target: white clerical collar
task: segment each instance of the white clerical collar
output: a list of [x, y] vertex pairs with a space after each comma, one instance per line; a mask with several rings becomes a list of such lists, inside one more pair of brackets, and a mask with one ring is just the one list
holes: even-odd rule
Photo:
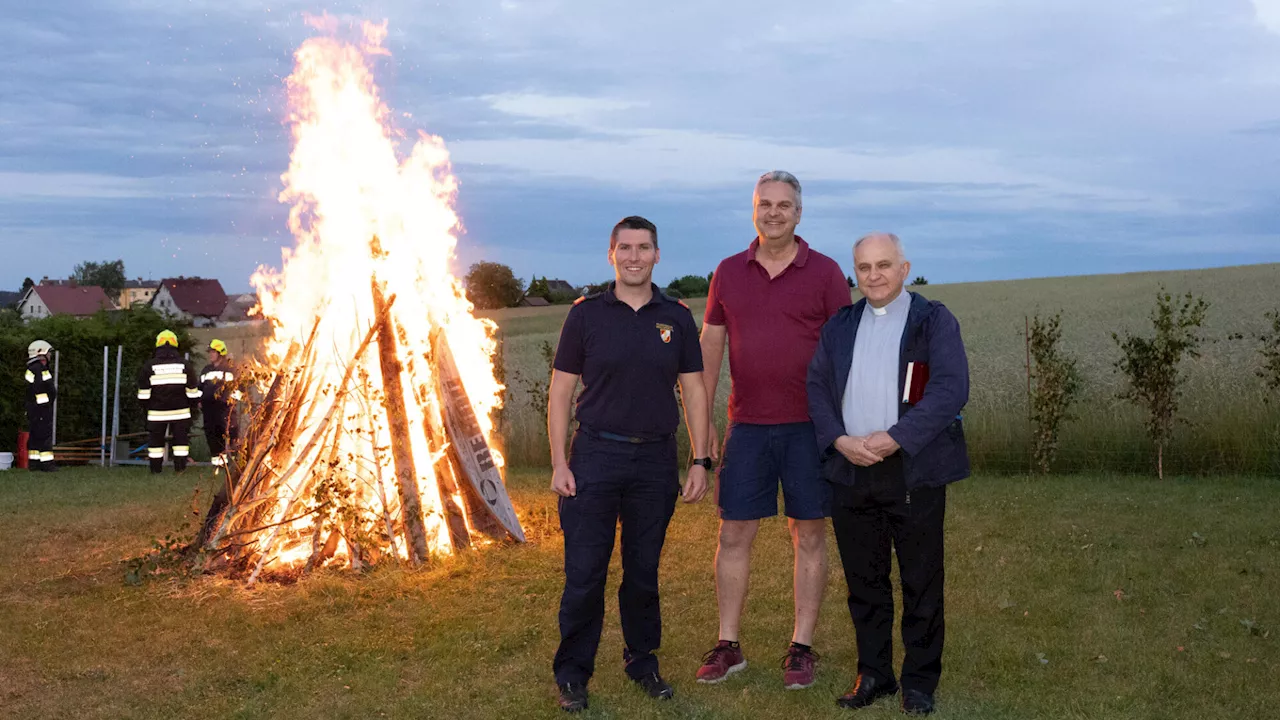
[[903, 299], [908, 296], [908, 292], [904, 288], [894, 300], [882, 307], [877, 308], [868, 303], [867, 306], [869, 308], [873, 315], [878, 317], [886, 315], [891, 307], [898, 305], [907, 301]]

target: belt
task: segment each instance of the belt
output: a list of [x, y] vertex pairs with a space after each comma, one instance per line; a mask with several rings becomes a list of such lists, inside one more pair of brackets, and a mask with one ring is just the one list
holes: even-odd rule
[[629, 436], [603, 431], [599, 431], [580, 423], [579, 430], [588, 435], [596, 438], [633, 444], [645, 444], [663, 442], [667, 441], [674, 437], [674, 433], [670, 433], [663, 435], [647, 435]]

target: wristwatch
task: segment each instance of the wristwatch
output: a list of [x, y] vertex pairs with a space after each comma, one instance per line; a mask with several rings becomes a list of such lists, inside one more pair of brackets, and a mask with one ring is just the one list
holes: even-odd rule
[[712, 470], [712, 461], [708, 456], [703, 458], [696, 458], [692, 460], [692, 465], [699, 465], [703, 467], [708, 470]]

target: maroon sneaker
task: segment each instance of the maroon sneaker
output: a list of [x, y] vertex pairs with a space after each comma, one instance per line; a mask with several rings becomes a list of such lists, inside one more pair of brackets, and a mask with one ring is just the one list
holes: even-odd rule
[[729, 675], [747, 668], [747, 663], [740, 647], [732, 644], [728, 641], [720, 640], [714, 648], [706, 653], [703, 658], [703, 663], [696, 673], [697, 683], [712, 684], [723, 682]]
[[816, 664], [819, 656], [811, 650], [804, 650], [793, 645], [788, 650], [787, 655], [783, 658], [782, 665], [784, 672], [784, 685], [787, 690], [806, 689], [814, 683]]

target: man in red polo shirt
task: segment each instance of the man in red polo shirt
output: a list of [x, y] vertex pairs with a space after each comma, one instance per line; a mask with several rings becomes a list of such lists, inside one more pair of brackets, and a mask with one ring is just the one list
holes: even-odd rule
[[[718, 644], [706, 654], [696, 676], [699, 682], [716, 683], [747, 666], [739, 641], [740, 620], [748, 588], [750, 552], [761, 518], [776, 516], [778, 489], [780, 483], [795, 553], [794, 584], [795, 618], [792, 641], [783, 662], [785, 688], [802, 689], [812, 685], [817, 657], [811, 647], [827, 576], [826, 521], [830, 514], [830, 487], [820, 476], [819, 452], [807, 405], [806, 372], [824, 323], [851, 300], [849, 286], [837, 262], [811, 249], [794, 231], [801, 217], [801, 187], [791, 173], [775, 171], [762, 175], [755, 186], [753, 219], [758, 235], [747, 250], [723, 260], [713, 274], [701, 338], [708, 397], [714, 399], [727, 340], [729, 350], [731, 387], [729, 415], [717, 490], [721, 521], [716, 562], [716, 581], [720, 623]], [[710, 448], [716, 453], [715, 428], [712, 422]]]

